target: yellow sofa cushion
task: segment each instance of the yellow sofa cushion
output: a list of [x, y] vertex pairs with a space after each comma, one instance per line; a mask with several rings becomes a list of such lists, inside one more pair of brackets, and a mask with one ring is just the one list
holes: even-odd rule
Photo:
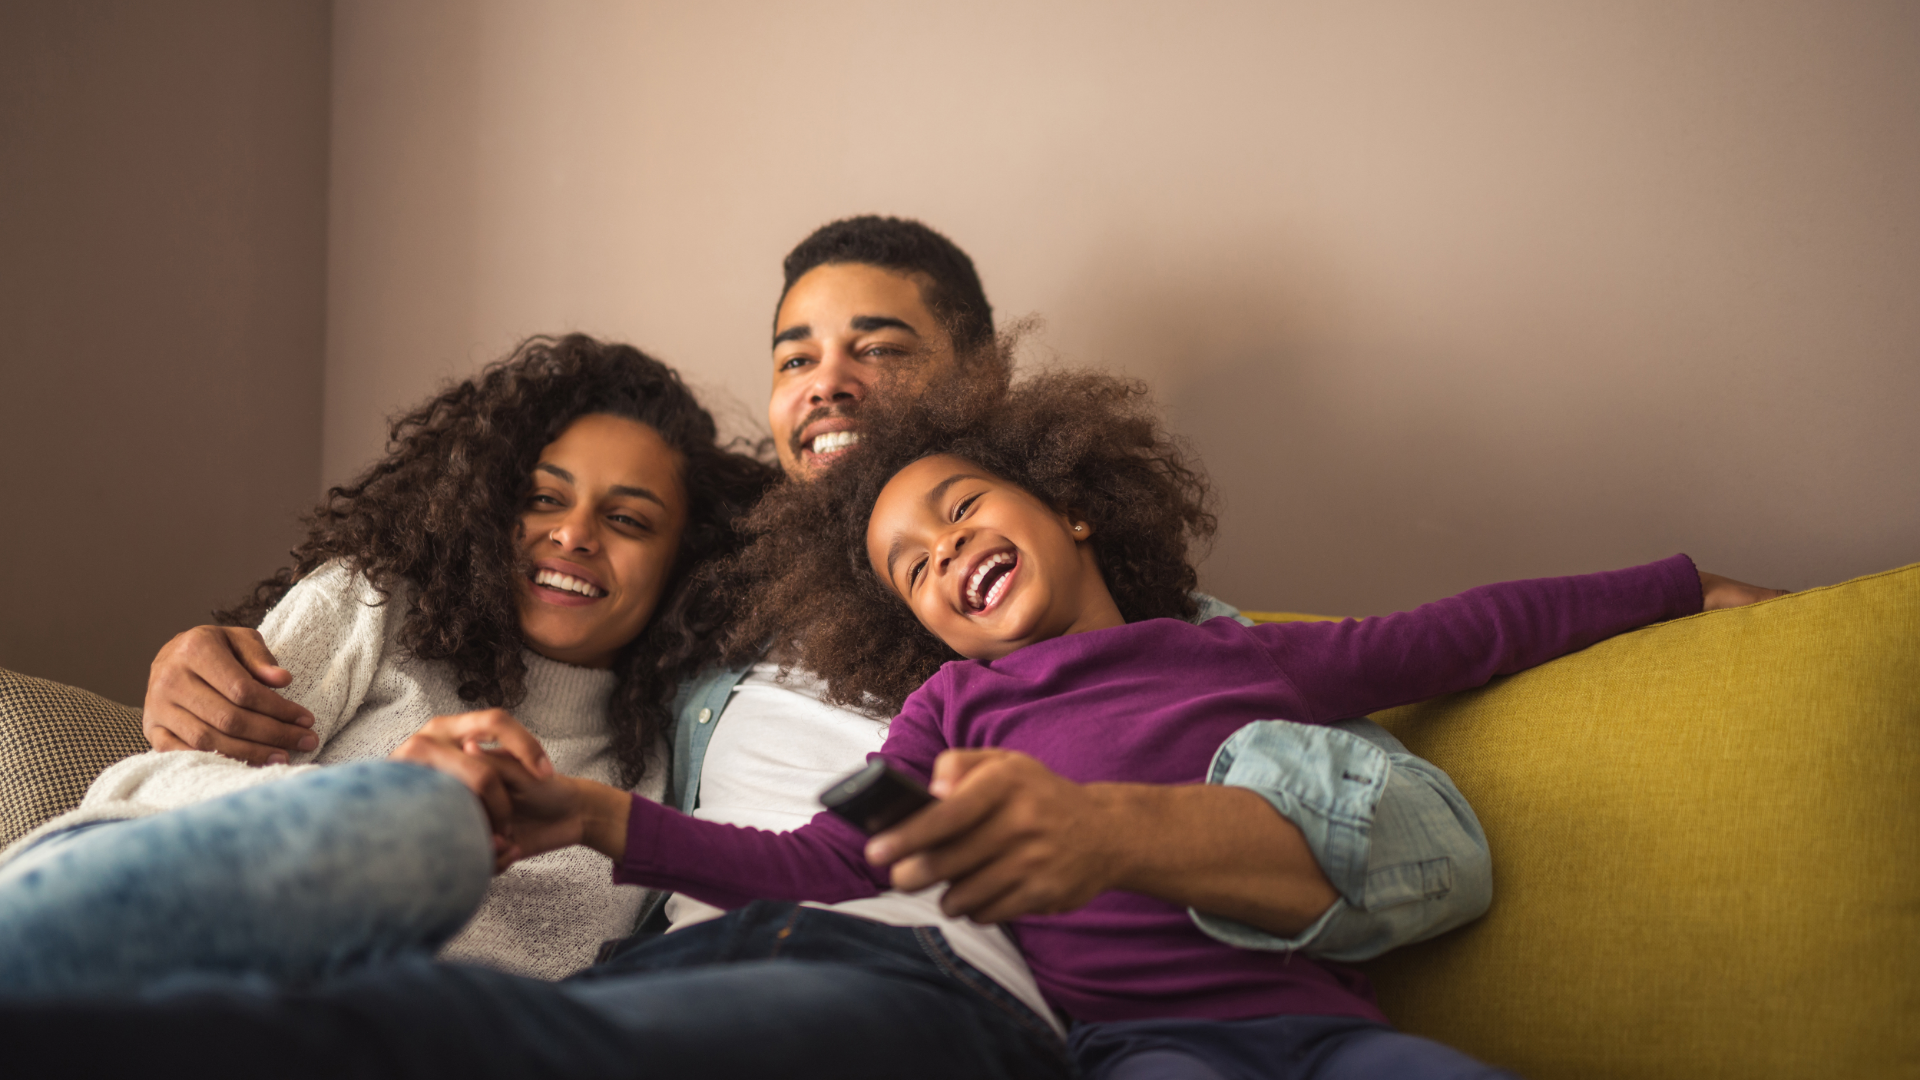
[[1475, 807], [1491, 841], [1496, 889], [1491, 912], [1476, 924], [1369, 964], [1384, 1010], [1400, 1025], [1531, 1077], [1731, 1078], [1920, 1076], [1920, 612], [1920, 564], [1737, 609], [1711, 612], [1644, 629], [1470, 692], [1376, 716], [1418, 753], [1446, 769]]

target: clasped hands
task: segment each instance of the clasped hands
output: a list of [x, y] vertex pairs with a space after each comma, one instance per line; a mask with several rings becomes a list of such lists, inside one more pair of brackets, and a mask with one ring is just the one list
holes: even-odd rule
[[[867, 843], [866, 856], [875, 866], [890, 867], [893, 886], [911, 891], [950, 881], [941, 905], [948, 914], [992, 923], [1027, 914], [1060, 912], [1080, 907], [1104, 890], [1126, 883], [1127, 791], [1144, 785], [1075, 784], [1026, 755], [1006, 750], [951, 750], [938, 758], [929, 788], [941, 801]], [[631, 794], [595, 781], [557, 774], [537, 739], [504, 710], [492, 709], [434, 718], [392, 753], [391, 758], [426, 765], [460, 779], [481, 801], [492, 829], [497, 873], [518, 860], [580, 842], [618, 861], [624, 854]]]

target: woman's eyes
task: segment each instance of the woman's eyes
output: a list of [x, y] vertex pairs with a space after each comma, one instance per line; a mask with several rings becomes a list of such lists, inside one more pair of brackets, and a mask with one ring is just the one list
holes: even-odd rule
[[608, 520], [623, 524], [631, 528], [650, 531], [650, 526], [646, 521], [621, 513], [608, 514]]

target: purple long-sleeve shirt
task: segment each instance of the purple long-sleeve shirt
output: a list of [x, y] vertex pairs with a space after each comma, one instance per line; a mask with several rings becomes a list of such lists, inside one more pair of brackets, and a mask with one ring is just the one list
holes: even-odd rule
[[[943, 749], [997, 747], [1022, 751], [1074, 782], [1200, 783], [1217, 748], [1238, 729], [1258, 719], [1324, 724], [1480, 685], [1645, 624], [1701, 610], [1701, 583], [1689, 558], [1681, 555], [1640, 567], [1600, 574], [1489, 585], [1408, 612], [1371, 619], [1244, 626], [1228, 618], [1197, 625], [1165, 618], [1066, 636], [1030, 645], [995, 661], [950, 662], [907, 700], [879, 755], [924, 780]], [[1166, 1017], [1229, 1019], [1274, 1015], [1353, 1015], [1383, 1020], [1364, 978], [1349, 969], [1301, 956], [1232, 948], [1202, 934], [1182, 907], [1140, 894], [1112, 890], [1070, 914], [1019, 918], [1012, 928], [1045, 996], [1060, 1010], [1085, 1022]], [[673, 889], [725, 908], [759, 898], [832, 902], [873, 895], [888, 887], [887, 876], [863, 859], [864, 836], [829, 812], [791, 833], [775, 833], [697, 820], [636, 797], [616, 881]]]

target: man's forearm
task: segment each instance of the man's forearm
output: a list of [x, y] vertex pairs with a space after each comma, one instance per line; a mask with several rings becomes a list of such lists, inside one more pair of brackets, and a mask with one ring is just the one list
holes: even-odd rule
[[1087, 793], [1104, 804], [1109, 827], [1103, 840], [1113, 865], [1113, 887], [1138, 892], [1285, 936], [1307, 929], [1337, 898], [1337, 893], [1317, 863], [1299, 828], [1276, 812], [1263, 796], [1246, 789], [1213, 785], [1169, 786], [1126, 784], [1089, 784]]

